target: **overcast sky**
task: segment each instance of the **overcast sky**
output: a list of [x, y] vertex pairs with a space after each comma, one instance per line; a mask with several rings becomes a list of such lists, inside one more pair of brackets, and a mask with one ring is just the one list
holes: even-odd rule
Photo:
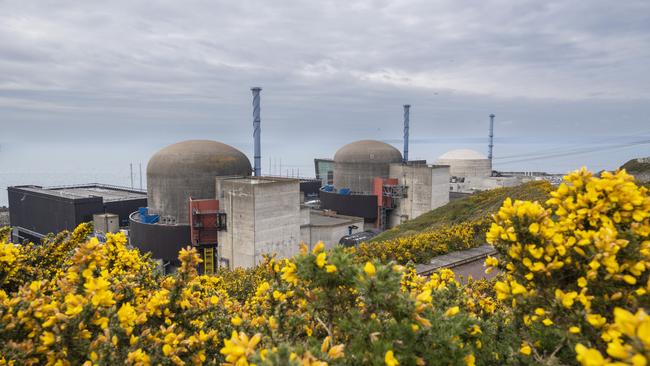
[[[339, 146], [353, 140], [369, 138], [390, 142], [402, 150], [402, 104], [411, 103], [411, 157], [432, 160], [451, 148], [470, 148], [487, 153], [488, 115], [495, 112], [495, 168], [505, 170], [545, 170], [560, 173], [585, 165], [595, 170], [614, 168], [633, 157], [650, 155], [650, 107], [650, 0], [530, 1], [515, 0], [445, 1], [144, 1], [126, 0], [94, 1], [0, 0], [0, 174], [14, 182], [21, 173], [39, 174], [41, 180], [64, 170], [66, 180], [83, 179], [93, 172], [115, 176], [115, 184], [128, 179], [129, 162], [145, 164], [155, 151], [170, 143], [192, 138], [209, 138], [231, 144], [252, 156], [251, 86], [262, 86], [262, 147], [264, 171], [282, 159], [283, 169], [301, 169], [301, 174], [313, 174], [313, 157], [331, 157]], [[542, 153], [544, 159], [529, 160]]]

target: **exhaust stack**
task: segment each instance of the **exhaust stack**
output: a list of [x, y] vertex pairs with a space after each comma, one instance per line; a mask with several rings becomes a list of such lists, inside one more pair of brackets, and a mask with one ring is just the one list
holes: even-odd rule
[[253, 96], [253, 125], [254, 131], [253, 135], [254, 139], [254, 175], [257, 177], [261, 176], [261, 129], [260, 125], [261, 121], [260, 116], [260, 93], [262, 89], [259, 87], [253, 87], [251, 89]]
[[404, 118], [403, 116], [404, 124], [404, 133], [403, 137], [404, 141], [403, 158], [404, 163], [408, 163], [409, 141], [409, 131], [410, 105], [407, 104], [403, 106], [404, 108]]
[[493, 155], [493, 137], [494, 119], [495, 115], [490, 113], [489, 117], [490, 117], [489, 138], [488, 154], [488, 158], [490, 161], [490, 163], [492, 163]]

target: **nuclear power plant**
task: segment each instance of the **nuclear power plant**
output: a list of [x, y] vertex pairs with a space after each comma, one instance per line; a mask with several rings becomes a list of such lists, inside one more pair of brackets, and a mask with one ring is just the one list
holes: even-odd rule
[[[518, 183], [522, 180], [517, 174], [504, 175], [493, 170], [492, 159], [494, 115], [490, 115], [488, 156], [468, 149], [453, 150], [441, 155], [434, 164], [409, 158], [410, 105], [403, 105], [403, 152], [385, 142], [369, 139], [349, 142], [334, 152], [332, 158], [315, 159], [316, 179], [263, 176], [261, 171], [261, 87], [252, 90], [253, 165], [243, 152], [223, 142], [208, 140], [187, 140], [170, 145], [153, 154], [146, 167], [147, 186], [146, 191], [99, 185], [52, 188], [33, 186], [9, 187], [11, 225], [17, 228], [18, 238], [41, 238], [49, 232], [73, 228], [80, 222], [94, 220], [99, 235], [121, 229], [127, 233], [131, 245], [151, 254], [165, 272], [173, 272], [178, 264], [178, 251], [189, 245], [196, 247], [204, 260], [200, 270], [210, 275], [220, 268], [251, 267], [261, 262], [266, 254], [280, 258], [294, 256], [302, 243], [311, 246], [322, 240], [329, 248], [339, 243], [353, 245], [382, 231], [410, 220], [445, 204], [458, 195]], [[66, 210], [68, 206], [79, 211], [68, 220], [52, 227], [34, 223], [47, 216], [53, 201]], [[28, 207], [33, 216], [24, 214]]]

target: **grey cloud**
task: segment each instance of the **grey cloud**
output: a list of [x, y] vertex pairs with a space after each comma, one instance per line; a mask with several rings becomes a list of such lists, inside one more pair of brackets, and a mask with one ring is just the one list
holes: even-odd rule
[[[250, 153], [250, 86], [262, 85], [263, 155], [286, 158], [284, 163], [308, 168], [313, 156], [331, 156], [339, 145], [358, 138], [379, 138], [400, 146], [402, 103], [412, 103], [413, 155], [432, 160], [448, 148], [469, 147], [484, 151], [488, 113], [497, 113], [497, 154], [514, 154], [545, 147], [586, 144], [602, 139], [639, 134], [649, 123], [650, 78], [646, 63], [650, 56], [650, 3], [644, 0], [613, 1], [426, 1], [199, 1], [11, 1], [0, 1], [0, 145], [47, 143], [54, 147], [87, 140], [115, 152], [107, 158], [119, 166], [132, 157], [124, 147], [134, 143], [142, 144], [136, 159], [145, 161], [158, 147], [184, 138], [209, 137], [230, 143]], [[517, 166], [562, 171], [584, 163], [614, 166], [631, 156], [647, 154], [647, 145], [610, 153], [544, 161]]]

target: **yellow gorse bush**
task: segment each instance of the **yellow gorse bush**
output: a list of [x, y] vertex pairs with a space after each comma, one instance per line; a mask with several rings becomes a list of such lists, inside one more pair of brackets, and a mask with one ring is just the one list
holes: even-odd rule
[[[39, 246], [2, 243], [5, 274], [0, 285], [0, 365], [250, 365], [354, 365], [362, 363], [431, 364], [442, 358], [460, 364], [508, 356], [509, 350], [491, 339], [489, 320], [476, 304], [476, 312], [466, 310], [468, 303], [486, 299], [461, 288], [451, 271], [446, 270], [427, 278], [417, 276], [410, 268], [369, 260], [362, 264], [340, 247], [326, 252], [323, 245], [317, 245], [311, 253], [303, 247], [298, 257], [280, 260], [270, 258], [253, 270], [224, 271], [218, 276], [199, 276], [196, 269], [200, 258], [192, 248], [179, 252], [180, 267], [177, 273], [164, 277], [156, 271], [154, 262], [127, 246], [123, 234], [109, 235], [105, 244], [86, 237], [91, 228], [82, 224], [74, 233], [63, 233]], [[48, 249], [57, 253], [44, 268], [31, 268]], [[240, 274], [243, 280], [234, 280]]]
[[537, 202], [507, 200], [496, 215], [486, 239], [498, 249], [499, 257], [486, 260], [486, 266], [500, 268], [506, 275], [493, 286], [499, 300], [508, 303], [513, 311], [513, 322], [527, 329], [525, 353], [535, 355], [541, 359], [554, 356], [569, 361], [577, 351], [577, 360], [584, 365], [624, 364], [645, 365], [650, 361], [650, 339], [646, 330], [647, 316], [644, 308], [650, 308], [650, 199], [646, 188], [637, 186], [632, 177], [624, 171], [613, 173], [604, 172], [600, 178], [583, 169], [568, 175], [544, 206]]
[[465, 222], [448, 227], [411, 235], [403, 236], [384, 241], [369, 243], [362, 243], [356, 248], [349, 250], [356, 253], [360, 260], [369, 259], [378, 259], [383, 262], [394, 261], [403, 264], [410, 263], [425, 263], [433, 257], [438, 255], [445, 254], [451, 251], [467, 249], [479, 246], [483, 243], [481, 235], [490, 226], [487, 218], [474, 221]]
[[337, 247], [329, 251], [320, 243], [310, 252], [303, 245], [298, 256], [288, 259], [267, 258], [254, 269], [221, 270], [216, 276], [199, 275], [196, 268], [200, 260], [195, 250], [189, 248], [179, 252], [180, 269], [167, 277], [158, 273], [154, 262], [128, 246], [123, 234], [109, 235], [105, 244], [88, 237], [91, 227], [82, 224], [74, 231], [52, 236], [39, 245], [14, 245], [0, 234], [0, 365], [362, 365], [510, 365], [533, 364], [647, 365], [650, 355], [650, 240], [650, 200], [646, 189], [638, 187], [625, 171], [596, 177], [584, 170], [570, 174], [546, 203], [505, 200], [486, 236], [499, 254], [486, 260], [486, 267], [504, 272], [494, 281], [472, 281], [460, 286], [452, 270], [444, 269], [424, 278], [405, 262], [418, 262], [441, 252], [479, 245], [486, 222], [475, 222], [375, 245], [363, 245], [355, 252]]

